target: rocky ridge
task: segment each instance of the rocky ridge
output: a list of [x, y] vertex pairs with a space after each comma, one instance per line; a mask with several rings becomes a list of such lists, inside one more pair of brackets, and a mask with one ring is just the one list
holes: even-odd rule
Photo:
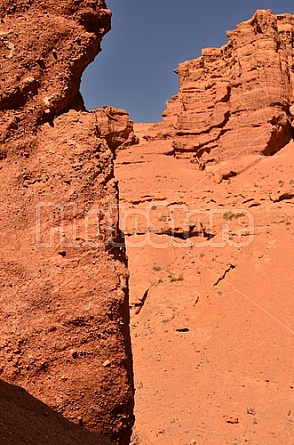
[[291, 107], [293, 96], [294, 17], [290, 14], [275, 15], [269, 10], [258, 10], [251, 19], [238, 25], [235, 30], [227, 32], [228, 43], [220, 48], [203, 48], [201, 57], [181, 63], [175, 71], [179, 79], [179, 92], [167, 104], [167, 108], [163, 114], [163, 122], [148, 126], [137, 126], [138, 134], [161, 138], [174, 138], [174, 150], [171, 154], [191, 156], [203, 169], [203, 164], [218, 162], [253, 154], [272, 155], [289, 142], [293, 134], [291, 123]]

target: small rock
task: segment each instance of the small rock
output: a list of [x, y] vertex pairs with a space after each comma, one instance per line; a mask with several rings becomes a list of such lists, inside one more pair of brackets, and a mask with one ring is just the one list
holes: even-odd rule
[[230, 424], [238, 424], [239, 422], [239, 421], [238, 417], [231, 417], [227, 419], [226, 422]]
[[75, 349], [71, 349], [70, 351], [70, 355], [71, 354], [73, 358], [77, 358], [78, 354], [76, 350]]
[[223, 175], [221, 174], [217, 174], [219, 173], [213, 175], [213, 180], [216, 184], [220, 184], [221, 183], [223, 179]]
[[111, 362], [108, 360], [106, 360], [103, 364], [104, 367], [110, 367]]

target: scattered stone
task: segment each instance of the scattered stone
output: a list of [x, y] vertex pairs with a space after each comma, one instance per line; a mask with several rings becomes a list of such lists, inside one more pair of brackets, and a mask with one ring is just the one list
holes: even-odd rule
[[77, 358], [78, 354], [76, 350], [75, 349], [71, 349], [70, 351], [70, 355], [71, 354], [73, 358]]
[[256, 414], [256, 410], [253, 408], [247, 407], [247, 414], [250, 415], [255, 415]]
[[237, 417], [229, 417], [226, 421], [227, 423], [232, 424], [238, 424], [239, 422], [239, 418]]

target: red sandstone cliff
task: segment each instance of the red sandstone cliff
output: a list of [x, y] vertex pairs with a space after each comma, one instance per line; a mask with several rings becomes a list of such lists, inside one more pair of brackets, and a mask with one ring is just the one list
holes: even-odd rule
[[1, 57], [0, 96], [0, 148], [1, 244], [0, 248], [1, 304], [0, 320], [1, 346], [1, 379], [22, 386], [36, 397], [64, 415], [67, 419], [108, 436], [117, 444], [128, 444], [133, 422], [133, 387], [132, 364], [129, 333], [129, 317], [126, 260], [118, 229], [117, 186], [113, 172], [113, 151], [132, 138], [132, 125], [126, 112], [108, 107], [88, 113], [84, 109], [79, 90], [81, 75], [84, 69], [99, 52], [102, 37], [110, 28], [111, 14], [102, 0], [82, 1], [0, 0], [0, 39]]
[[139, 127], [139, 132], [154, 134], [159, 133], [174, 137], [177, 152], [192, 152], [197, 159], [201, 158], [201, 162], [218, 161], [254, 153], [273, 155], [292, 138], [292, 128], [289, 121], [289, 108], [293, 101], [294, 75], [293, 67], [294, 45], [294, 16], [289, 14], [274, 15], [270, 10], [258, 10], [251, 19], [238, 25], [235, 31], [227, 31], [228, 43], [220, 48], [207, 48], [202, 51], [202, 57], [181, 63], [175, 71], [179, 78], [179, 92], [167, 104], [167, 108], [163, 115], [163, 122], [146, 130]]

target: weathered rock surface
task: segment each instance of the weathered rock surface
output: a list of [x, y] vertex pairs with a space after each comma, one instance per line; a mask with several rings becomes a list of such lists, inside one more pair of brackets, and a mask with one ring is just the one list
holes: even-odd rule
[[175, 71], [179, 78], [179, 92], [167, 104], [167, 108], [163, 115], [163, 123], [149, 129], [158, 132], [160, 138], [163, 135], [175, 138], [176, 153], [191, 153], [197, 160], [201, 159], [201, 163], [226, 160], [248, 154], [257, 154], [272, 155], [289, 142], [293, 133], [290, 122], [289, 109], [293, 101], [294, 75], [293, 65], [294, 47], [294, 16], [289, 14], [274, 15], [270, 10], [258, 10], [251, 19], [238, 25], [234, 31], [227, 31], [228, 43], [220, 48], [207, 48], [202, 51], [202, 57], [181, 63]]
[[154, 124], [135, 124], [134, 129], [140, 143], [135, 147], [120, 151], [116, 159], [116, 173], [120, 186], [120, 227], [125, 235], [130, 275], [131, 327], [136, 389], [134, 444], [218, 445], [222, 443], [288, 443], [293, 435], [293, 412], [289, 407], [293, 400], [293, 358], [289, 352], [293, 338], [293, 306], [291, 300], [294, 272], [293, 251], [294, 145], [291, 126], [293, 35], [293, 15], [273, 16], [270, 11], [258, 11], [253, 18], [229, 33], [229, 44], [220, 49], [204, 50], [202, 57], [179, 65], [180, 91], [168, 105], [163, 122]]
[[84, 109], [79, 89], [81, 75], [84, 69], [99, 51], [102, 37], [110, 28], [110, 12], [103, 1], [10, 1], [0, 1], [1, 88], [0, 113], [0, 180], [1, 244], [0, 248], [1, 304], [0, 320], [1, 354], [1, 379], [22, 386], [34, 396], [62, 414], [69, 420], [106, 435], [118, 444], [128, 444], [133, 422], [133, 386], [132, 363], [129, 333], [129, 311], [126, 260], [118, 229], [118, 193], [113, 171], [114, 149], [132, 140], [132, 125], [126, 112], [108, 107], [88, 113]]
[[137, 142], [136, 136], [135, 136], [133, 128], [133, 122], [129, 120], [129, 114], [124, 110], [109, 106], [104, 106], [103, 109], [96, 109], [95, 112], [97, 119], [99, 123], [99, 135], [105, 138], [110, 148], [115, 155], [115, 149], [122, 149]]
[[[42, 122], [51, 121], [53, 117], [71, 108], [81, 109], [84, 105], [79, 92], [81, 75], [86, 66], [91, 62], [100, 50], [100, 44], [103, 36], [110, 28], [111, 12], [107, 9], [104, 1], [77, 1], [61, 0], [57, 2], [53, 0], [47, 2], [32, 0], [18, 2], [11, 0], [0, 5], [1, 27], [0, 25], [1, 59], [1, 91], [0, 110], [5, 110], [6, 132], [2, 133], [2, 138], [13, 133], [20, 126], [24, 133]], [[18, 110], [16, 116], [14, 110]]]
[[[292, 141], [273, 156], [252, 155], [243, 157], [248, 166], [237, 175], [219, 182], [206, 170], [199, 170], [197, 165], [184, 158], [165, 155], [171, 144], [170, 140], [149, 140], [119, 152], [116, 159], [116, 176], [119, 180], [121, 229], [125, 234], [130, 276], [131, 325], [136, 391], [135, 411], [136, 421], [133, 444], [148, 445], [208, 445], [251, 443], [273, 445], [290, 443], [293, 436], [293, 366], [293, 324], [294, 248], [294, 180], [294, 142]], [[223, 174], [223, 166], [221, 162], [215, 168], [215, 173]]]

